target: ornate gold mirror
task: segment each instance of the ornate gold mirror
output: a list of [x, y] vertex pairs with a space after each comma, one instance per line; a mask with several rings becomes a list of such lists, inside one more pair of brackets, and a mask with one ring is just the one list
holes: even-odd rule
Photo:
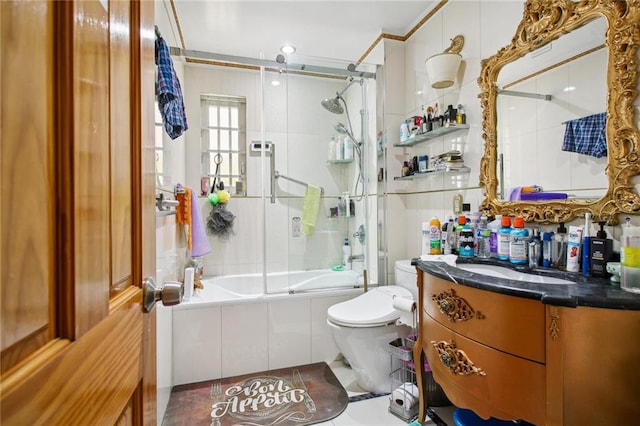
[[[499, 214], [524, 217], [526, 222], [551, 223], [567, 222], [591, 212], [595, 221], [604, 221], [611, 225], [617, 223], [619, 213], [640, 214], [640, 198], [631, 180], [640, 173], [639, 136], [634, 103], [637, 97], [638, 62], [637, 53], [640, 42], [640, 2], [636, 0], [618, 1], [585, 0], [577, 2], [566, 0], [529, 0], [525, 3], [523, 16], [510, 45], [499, 50], [496, 55], [482, 61], [482, 70], [478, 82], [481, 88], [481, 104], [483, 111], [484, 154], [481, 161], [480, 184], [485, 189], [485, 198], [480, 209], [491, 215]], [[499, 161], [499, 143], [505, 140], [505, 127], [510, 121], [502, 107], [497, 110], [503, 96], [515, 94], [522, 96], [522, 92], [505, 93], [506, 81], [513, 81], [516, 88], [520, 75], [514, 72], [516, 62], [521, 70], [529, 66], [527, 60], [554, 47], [556, 52], [574, 44], [576, 40], [590, 39], [589, 32], [599, 33], [605, 46], [575, 46], [566, 59], [558, 62], [564, 63], [599, 50], [603, 68], [600, 73], [593, 69], [594, 76], [600, 74], [604, 82], [595, 81], [592, 90], [602, 89], [602, 108], [606, 118], [606, 156], [598, 159], [579, 154], [573, 154], [592, 176], [603, 176], [601, 193], [584, 198], [571, 198], [549, 201], [513, 201], [498, 189], [500, 181], [498, 165], [502, 171], [504, 164]], [[562, 135], [557, 132], [544, 136], [556, 140], [557, 150], [545, 153], [550, 157], [561, 156]], [[552, 96], [544, 93], [532, 93], [538, 102], [553, 104]], [[540, 74], [552, 68], [537, 69], [530, 67], [529, 76]], [[527, 159], [525, 154], [521, 163], [536, 162], [536, 158]], [[576, 107], [573, 114], [579, 115], [580, 108]], [[530, 172], [520, 172], [525, 178]], [[561, 108], [559, 100], [554, 107]]]

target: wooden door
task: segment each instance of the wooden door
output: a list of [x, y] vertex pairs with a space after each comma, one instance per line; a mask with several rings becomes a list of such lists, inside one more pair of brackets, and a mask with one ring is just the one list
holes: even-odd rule
[[141, 284], [144, 277], [155, 274], [155, 235], [153, 133], [154, 60], [153, 2], [139, 0], [0, 1], [1, 230], [0, 335], [1, 348], [0, 425], [68, 425], [155, 424], [155, 312], [143, 313]]

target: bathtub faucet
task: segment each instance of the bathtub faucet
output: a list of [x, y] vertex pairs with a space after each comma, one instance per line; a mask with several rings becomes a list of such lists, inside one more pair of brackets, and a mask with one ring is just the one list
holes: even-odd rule
[[348, 259], [349, 259], [350, 262], [357, 261], [364, 261], [364, 254], [360, 254], [356, 255], [350, 255]]

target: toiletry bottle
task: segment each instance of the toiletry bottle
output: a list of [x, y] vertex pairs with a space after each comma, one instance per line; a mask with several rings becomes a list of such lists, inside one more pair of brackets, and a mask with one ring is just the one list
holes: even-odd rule
[[583, 230], [582, 226], [570, 226], [567, 241], [567, 256], [566, 270], [570, 272], [580, 272], [580, 250]]
[[489, 222], [488, 227], [491, 233], [489, 242], [491, 257], [497, 257], [498, 241], [498, 229], [500, 228], [501, 224], [502, 215], [497, 214], [492, 222]]
[[478, 230], [481, 217], [481, 213], [479, 212], [474, 212], [471, 216], [470, 226], [473, 232], [474, 236], [474, 256], [477, 256], [477, 230]]
[[529, 242], [529, 267], [534, 268], [542, 266], [543, 251], [542, 242], [538, 228], [534, 228], [531, 238]]
[[449, 253], [446, 253], [447, 247], [446, 248], [447, 242], [447, 235], [448, 221], [444, 221], [441, 228], [441, 243], [442, 253], [445, 254], [450, 254], [450, 246], [449, 249]]
[[351, 255], [351, 246], [350, 246], [348, 238], [345, 238], [343, 246], [343, 260], [342, 264], [344, 269], [347, 270], [351, 269], [351, 264], [349, 259]]
[[353, 160], [354, 150], [354, 146], [353, 142], [350, 137], [345, 137], [344, 140], [344, 159], [347, 160]]
[[466, 124], [466, 115], [464, 110], [462, 104], [458, 104], [457, 106], [456, 123], [459, 124]]
[[[443, 254], [450, 254], [455, 253], [454, 249], [455, 245], [455, 226], [454, 219], [451, 215], [448, 220], [447, 227], [446, 238], [443, 247]], [[445, 238], [443, 235], [443, 239]]]
[[640, 293], [640, 227], [632, 226], [630, 217], [626, 217], [622, 229], [620, 261], [621, 265], [621, 278], [620, 285], [621, 289], [635, 293]]
[[581, 250], [582, 252], [582, 274], [588, 276], [591, 272], [591, 221], [592, 213], [585, 213], [585, 224], [583, 229]]
[[554, 232], [544, 232], [542, 238], [542, 246], [543, 258], [542, 265], [545, 269], [551, 267], [552, 263], [552, 254], [553, 240]]
[[403, 142], [409, 139], [409, 135], [410, 135], [408, 123], [407, 124], [406, 120], [401, 123], [400, 130], [400, 141]]
[[476, 232], [476, 245], [477, 249], [476, 256], [479, 258], [487, 259], [491, 257], [490, 240], [491, 235], [491, 231], [488, 227], [487, 220], [487, 216], [481, 216], [477, 231]]
[[560, 223], [554, 236], [554, 241], [552, 255], [552, 267], [564, 270], [566, 269], [567, 237], [567, 231], [564, 225], [564, 223]]
[[514, 264], [528, 264], [528, 252], [529, 232], [524, 226], [524, 220], [520, 215], [514, 218], [513, 228], [511, 231], [511, 238], [509, 244], [509, 261]]
[[429, 227], [429, 222], [422, 222], [421, 227], [421, 255], [426, 255], [430, 254], [430, 250]]
[[430, 248], [429, 253], [433, 255], [437, 255], [442, 253], [441, 246], [441, 224], [438, 217], [433, 216], [429, 223], [429, 240]]
[[498, 259], [503, 260], [509, 260], [509, 248], [511, 237], [511, 219], [507, 216], [503, 216], [501, 219], [501, 226], [498, 230], [498, 238], [497, 255]]
[[461, 257], [474, 257], [474, 250], [473, 246], [474, 242], [474, 234], [469, 224], [465, 224], [462, 228], [460, 233], [459, 244], [459, 250], [458, 255]]
[[457, 254], [460, 255], [460, 239], [461, 233], [463, 229], [466, 224], [466, 217], [463, 215], [459, 215], [458, 218], [457, 224], [455, 228], [455, 249]]
[[350, 209], [351, 205], [350, 200], [350, 196], [348, 191], [344, 192], [343, 193], [343, 198], [342, 196], [344, 208], [344, 215], [348, 217], [352, 215]]
[[613, 241], [607, 237], [607, 233], [604, 229], [605, 222], [598, 222], [601, 229], [597, 231], [596, 236], [591, 238], [591, 275], [597, 277], [608, 278], [610, 274], [606, 271], [606, 265], [611, 259], [613, 251]]
[[336, 150], [336, 160], [343, 160], [344, 158], [344, 137], [340, 136], [339, 135], [337, 139]]
[[336, 160], [337, 158], [337, 143], [335, 137], [336, 136], [332, 136], [329, 143], [329, 148], [328, 159], [331, 160]]

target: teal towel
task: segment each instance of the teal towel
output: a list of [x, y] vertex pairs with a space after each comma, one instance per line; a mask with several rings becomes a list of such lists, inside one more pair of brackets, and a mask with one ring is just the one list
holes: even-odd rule
[[308, 184], [306, 188], [302, 212], [302, 231], [305, 236], [312, 236], [316, 224], [318, 211], [320, 206], [321, 188], [317, 186]]

